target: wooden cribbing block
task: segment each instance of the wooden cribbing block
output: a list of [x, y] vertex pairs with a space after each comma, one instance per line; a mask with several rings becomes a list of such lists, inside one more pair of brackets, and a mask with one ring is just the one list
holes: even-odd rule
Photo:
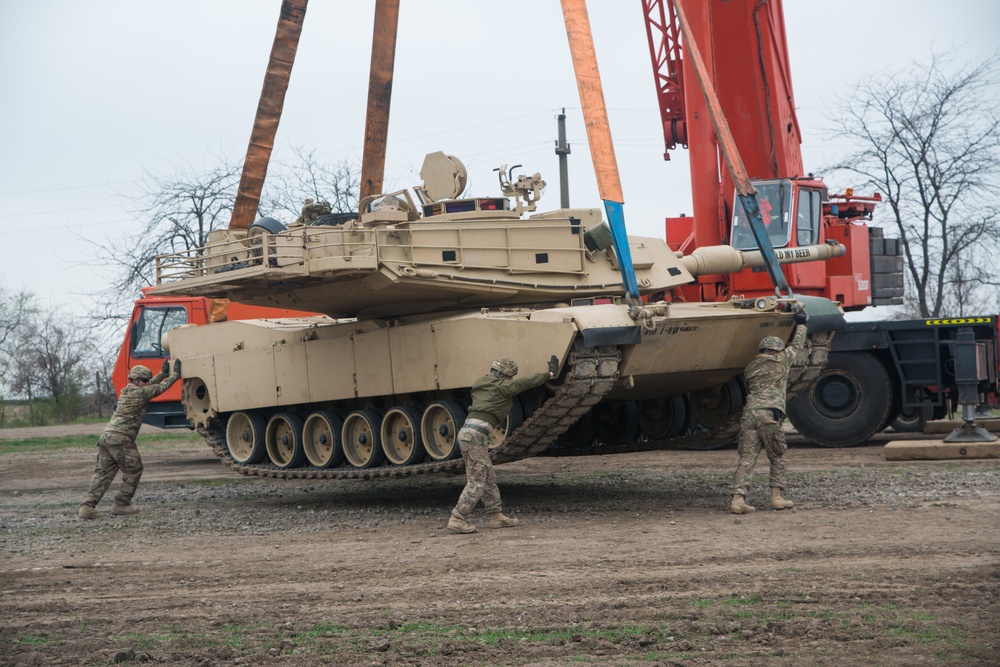
[[887, 443], [884, 448], [885, 460], [928, 460], [1000, 458], [1000, 441], [989, 443], [949, 443], [933, 440], [900, 440]]
[[[923, 430], [923, 433], [931, 434], [932, 433], [941, 433], [948, 434], [961, 425], [963, 421], [957, 420], [941, 420], [937, 421], [932, 421], [928, 422]], [[1000, 432], [1000, 419], [976, 419], [975, 423], [989, 431], [995, 433]]]

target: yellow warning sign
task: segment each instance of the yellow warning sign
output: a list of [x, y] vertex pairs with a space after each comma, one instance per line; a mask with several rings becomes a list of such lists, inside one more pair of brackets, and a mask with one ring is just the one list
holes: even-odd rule
[[970, 317], [966, 318], [934, 319], [925, 320], [925, 324], [928, 326], [955, 325], [972, 324], [987, 324], [992, 321], [992, 317]]

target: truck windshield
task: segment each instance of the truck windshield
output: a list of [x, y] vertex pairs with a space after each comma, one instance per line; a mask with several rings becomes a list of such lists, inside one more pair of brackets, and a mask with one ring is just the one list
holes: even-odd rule
[[165, 307], [161, 308], [143, 308], [133, 327], [132, 342], [132, 357], [150, 357], [157, 358], [166, 356], [161, 348], [161, 340], [162, 334], [188, 322], [187, 310], [182, 307]]
[[[791, 206], [792, 183], [782, 179], [781, 181], [755, 182], [754, 185], [758, 191], [757, 199], [764, 225], [772, 245], [776, 248], [788, 245], [791, 227], [789, 217]], [[754, 238], [747, 215], [737, 195], [734, 199], [736, 210], [733, 220], [731, 244], [734, 248], [741, 250], [750, 250], [757, 249], [757, 244]]]

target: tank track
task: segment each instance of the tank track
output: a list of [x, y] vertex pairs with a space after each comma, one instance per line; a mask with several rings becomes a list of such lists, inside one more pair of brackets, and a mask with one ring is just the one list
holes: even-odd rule
[[[622, 354], [615, 347], [584, 348], [578, 347], [570, 354], [568, 370], [562, 383], [556, 388], [553, 396], [546, 401], [491, 453], [494, 463], [505, 463], [533, 456], [546, 449], [550, 444], [611, 390], [619, 375], [618, 370]], [[461, 459], [404, 466], [384, 466], [364, 469], [354, 468], [337, 468], [321, 469], [309, 467], [284, 469], [267, 464], [246, 465], [235, 462], [229, 454], [225, 441], [225, 429], [218, 425], [196, 429], [224, 464], [242, 475], [290, 479], [361, 479], [394, 478], [433, 473], [462, 471], [465, 465]]]
[[[578, 347], [570, 354], [568, 374], [553, 396], [546, 401], [491, 453], [493, 462], [499, 464], [536, 456], [580, 456], [638, 452], [665, 449], [679, 449], [734, 438], [739, 430], [741, 411], [728, 415], [714, 428], [660, 440], [636, 440], [620, 445], [597, 444], [585, 447], [554, 447], [557, 438], [599, 402], [612, 388], [619, 376], [620, 353], [615, 347], [584, 348]], [[399, 478], [416, 475], [446, 472], [458, 473], [464, 469], [463, 459], [404, 466], [385, 466], [364, 469], [344, 468], [321, 469], [310, 467], [284, 469], [266, 464], [245, 465], [236, 463], [229, 454], [225, 441], [225, 430], [220, 425], [196, 428], [223, 464], [243, 475], [290, 479], [366, 480], [380, 478]], [[833, 336], [822, 334], [808, 339], [807, 344], [796, 360], [789, 378], [789, 397], [806, 386], [825, 368]]]
[[[608, 445], [600, 443], [584, 447], [551, 447], [539, 454], [543, 456], [581, 456], [639, 452], [666, 449], [678, 449], [693, 448], [710, 443], [734, 439], [738, 435], [742, 409], [727, 416], [716, 426], [710, 429], [680, 435], [673, 438], [656, 440], [636, 440], [620, 445]], [[821, 373], [827, 362], [832, 341], [832, 336], [826, 332], [808, 337], [804, 347], [797, 356], [790, 372], [787, 395], [790, 398], [807, 387]]]

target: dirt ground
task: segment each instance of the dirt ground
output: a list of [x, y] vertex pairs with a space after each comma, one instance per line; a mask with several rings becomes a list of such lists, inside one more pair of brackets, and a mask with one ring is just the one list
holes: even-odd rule
[[75, 513], [92, 471], [95, 453], [85, 448], [0, 455], [0, 665], [100, 665], [153, 663], [185, 665], [594, 665], [1000, 665], [1000, 462], [995, 460], [940, 462], [885, 462], [880, 444], [840, 451], [793, 444], [789, 454], [791, 511], [765, 510], [766, 477], [759, 475], [750, 496], [758, 512], [740, 517], [727, 513], [727, 486], [736, 462], [736, 451], [668, 451], [598, 457], [534, 459], [497, 467], [507, 510], [524, 521], [518, 528], [488, 530], [480, 514], [480, 533], [452, 536], [443, 526], [465, 480], [457, 476], [426, 476], [402, 480], [333, 482], [270, 480], [235, 476], [197, 442], [143, 448], [146, 468], [136, 501], [144, 511], [137, 517], [78, 521]]

